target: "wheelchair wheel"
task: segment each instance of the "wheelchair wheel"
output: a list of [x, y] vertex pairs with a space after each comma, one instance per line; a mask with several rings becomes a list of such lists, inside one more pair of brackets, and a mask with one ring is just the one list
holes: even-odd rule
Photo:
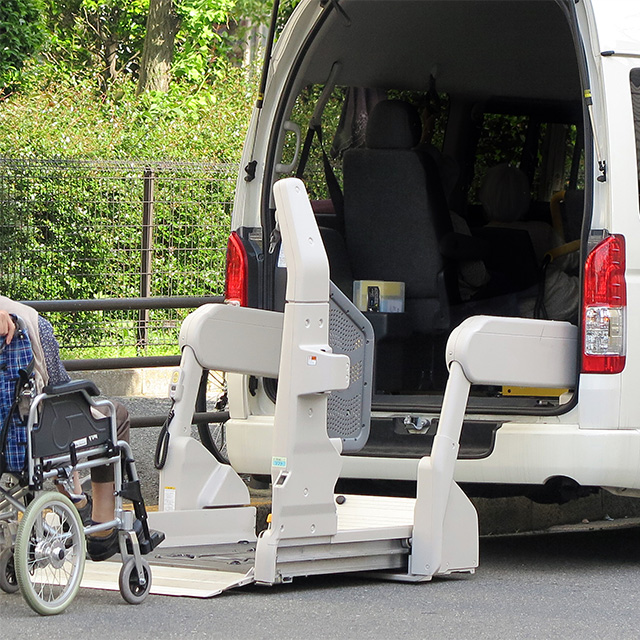
[[18, 528], [14, 554], [17, 582], [24, 598], [31, 608], [41, 615], [52, 615], [64, 611], [74, 598], [79, 588], [85, 566], [85, 547], [84, 528], [74, 504], [65, 496], [56, 492], [48, 492], [40, 495], [27, 508]]
[[132, 556], [122, 567], [119, 576], [119, 588], [122, 596], [125, 601], [131, 604], [140, 604], [145, 599], [149, 592], [151, 587], [151, 571], [148, 562], [143, 558], [141, 559], [145, 582], [142, 586], [138, 579], [138, 572], [136, 568], [135, 560]]
[[14, 555], [14, 550], [10, 547], [6, 547], [0, 555], [0, 589], [6, 593], [16, 593], [19, 589], [15, 572]]

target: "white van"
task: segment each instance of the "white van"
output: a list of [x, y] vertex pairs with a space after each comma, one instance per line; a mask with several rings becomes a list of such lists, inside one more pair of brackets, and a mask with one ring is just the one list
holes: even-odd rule
[[[447, 375], [443, 351], [449, 334], [462, 319], [477, 314], [536, 317], [567, 321], [580, 326], [579, 373], [571, 388], [551, 390], [497, 386], [473, 388], [464, 423], [455, 480], [474, 495], [524, 494], [541, 501], [563, 501], [600, 488], [640, 496], [640, 323], [633, 319], [640, 314], [640, 2], [629, 0], [301, 0], [281, 34], [269, 60], [264, 94], [253, 113], [239, 176], [227, 261], [227, 298], [229, 302], [278, 311], [283, 309], [287, 268], [274, 218], [273, 184], [282, 177], [298, 175], [307, 186], [329, 258], [332, 281], [363, 310], [375, 330], [375, 353], [370, 434], [361, 451], [345, 452], [339, 490], [406, 491], [415, 482], [418, 459], [429, 452], [437, 427]], [[276, 380], [231, 374], [229, 381], [230, 419], [226, 426], [228, 455], [237, 472], [269, 478]]]

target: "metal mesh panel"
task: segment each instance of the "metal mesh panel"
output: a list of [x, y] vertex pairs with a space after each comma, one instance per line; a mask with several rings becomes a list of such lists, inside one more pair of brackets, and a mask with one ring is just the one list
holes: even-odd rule
[[351, 361], [350, 374], [350, 386], [345, 390], [332, 392], [328, 399], [327, 429], [330, 437], [337, 437], [343, 439], [343, 451], [356, 451], [361, 449], [367, 441], [369, 433], [372, 386], [374, 341], [372, 326], [354, 304], [331, 282], [329, 332], [329, 343], [334, 353], [348, 355]]
[[[235, 165], [147, 162], [60, 161], [0, 159], [0, 292], [16, 300], [55, 300], [163, 296], [219, 295], [223, 294], [225, 256], [237, 169]], [[60, 339], [66, 357], [94, 356], [86, 349], [105, 348], [108, 356], [165, 353], [166, 348], [177, 352], [179, 326], [189, 310], [158, 309], [148, 312], [147, 338], [142, 346], [138, 339], [139, 312], [135, 311], [85, 312], [70, 314], [48, 314]]]

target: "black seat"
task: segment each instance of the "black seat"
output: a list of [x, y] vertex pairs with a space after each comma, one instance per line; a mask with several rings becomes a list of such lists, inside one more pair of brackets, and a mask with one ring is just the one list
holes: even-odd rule
[[345, 151], [343, 164], [345, 240], [354, 279], [400, 281], [405, 283], [405, 307], [412, 330], [424, 333], [436, 333], [449, 328], [449, 306], [458, 289], [455, 264], [449, 265], [439, 251], [439, 239], [452, 230], [449, 212], [436, 164], [429, 155], [416, 149], [421, 135], [421, 124], [418, 112], [410, 105], [400, 100], [387, 100], [376, 104], [369, 117], [366, 134], [366, 147]]

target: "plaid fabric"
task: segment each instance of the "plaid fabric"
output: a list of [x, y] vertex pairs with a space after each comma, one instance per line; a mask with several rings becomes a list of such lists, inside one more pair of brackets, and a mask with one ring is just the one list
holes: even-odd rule
[[24, 470], [26, 447], [26, 423], [22, 418], [19, 411], [14, 411], [7, 425], [7, 420], [14, 402], [16, 391], [16, 385], [20, 380], [19, 371], [28, 367], [33, 357], [30, 339], [26, 328], [20, 328], [16, 332], [10, 345], [6, 345], [2, 342], [3, 347], [0, 358], [0, 436], [4, 439], [4, 430], [8, 428], [3, 455], [4, 467], [1, 471], [18, 472]]

